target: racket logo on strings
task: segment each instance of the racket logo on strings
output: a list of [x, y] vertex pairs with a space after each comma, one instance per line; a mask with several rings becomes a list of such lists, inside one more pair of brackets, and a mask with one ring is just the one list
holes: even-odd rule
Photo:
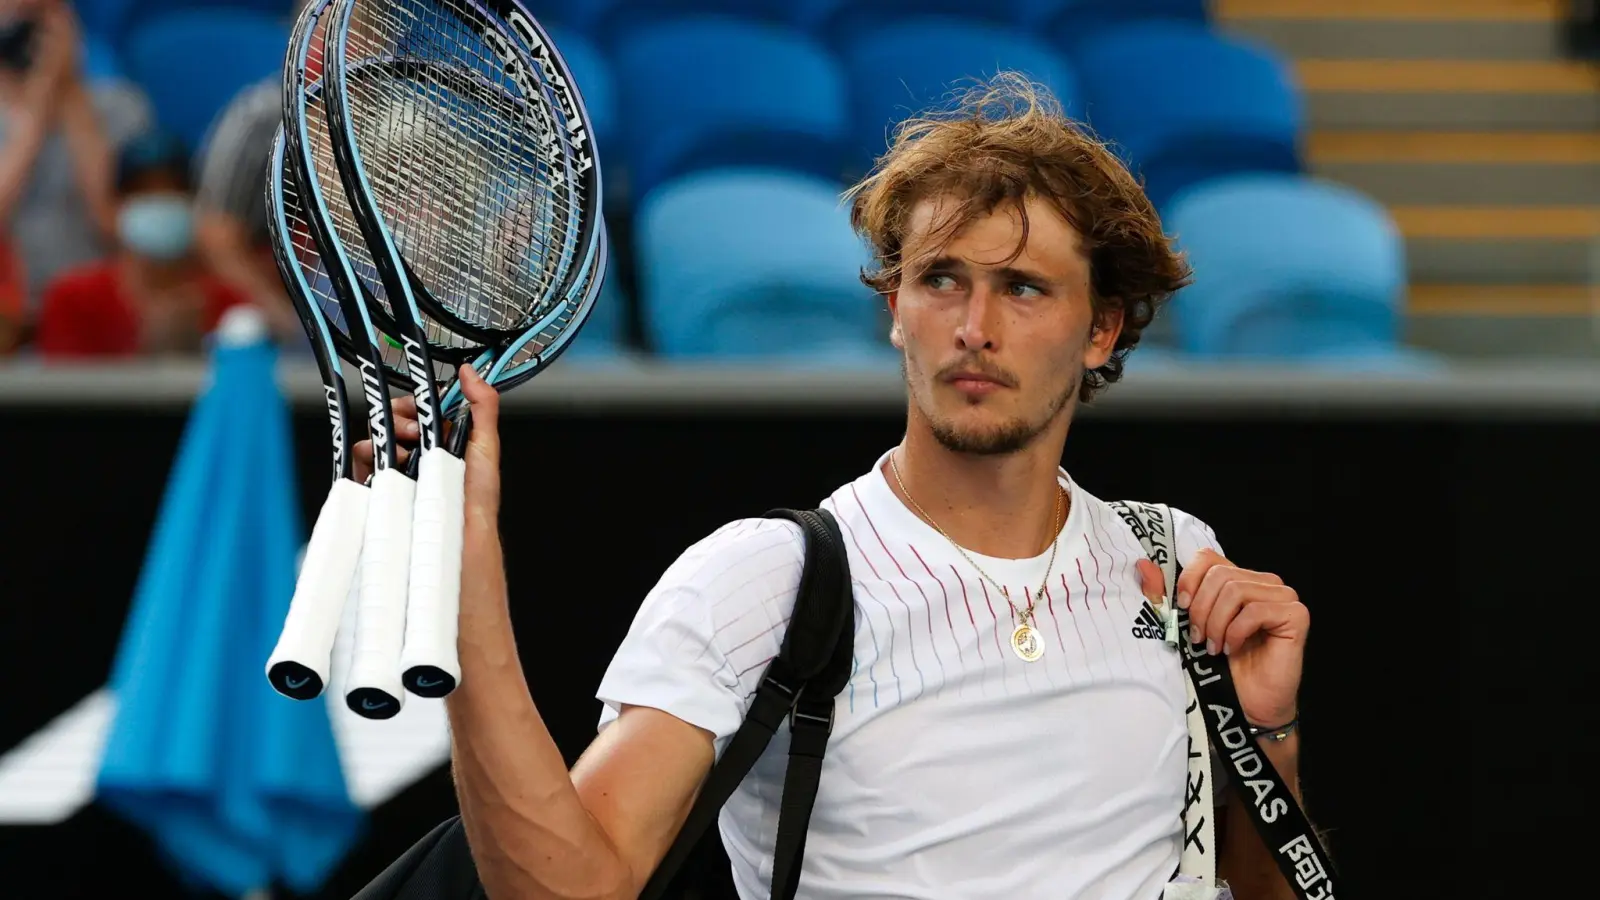
[[[588, 147], [588, 136], [583, 119], [577, 112], [578, 108], [572, 87], [552, 58], [550, 46], [539, 37], [538, 29], [520, 9], [512, 8], [506, 16], [509, 25], [530, 49], [530, 54], [543, 70], [545, 79], [556, 96], [559, 107], [568, 124], [567, 128], [576, 158], [573, 163], [577, 174], [583, 174], [593, 167], [594, 161]], [[525, 96], [534, 97], [524, 88]]]

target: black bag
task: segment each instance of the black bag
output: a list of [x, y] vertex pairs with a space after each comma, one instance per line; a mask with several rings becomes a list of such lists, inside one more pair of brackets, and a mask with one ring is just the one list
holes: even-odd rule
[[[640, 897], [652, 900], [660, 899], [726, 801], [764, 751], [784, 719], [788, 717], [791, 737], [788, 766], [782, 795], [773, 872], [773, 900], [791, 900], [795, 895], [809, 822], [833, 720], [834, 697], [845, 687], [850, 674], [854, 632], [854, 606], [847, 558], [838, 524], [826, 509], [769, 511], [765, 517], [787, 519], [801, 525], [805, 539], [805, 559], [794, 611], [779, 653], [761, 679], [746, 718], [712, 769], [683, 826]], [[440, 824], [356, 894], [353, 900], [485, 900], [461, 820], [457, 815]]]

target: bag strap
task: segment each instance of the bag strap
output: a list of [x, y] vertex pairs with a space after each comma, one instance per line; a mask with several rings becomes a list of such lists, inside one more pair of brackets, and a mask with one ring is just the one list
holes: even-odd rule
[[[1191, 777], [1185, 800], [1185, 863], [1190, 857], [1190, 837], [1205, 809], [1191, 810], [1202, 796], [1209, 797], [1202, 768], [1197, 784], [1194, 768], [1194, 746], [1198, 743], [1220, 750], [1251, 819], [1279, 869], [1299, 900], [1333, 900], [1336, 872], [1306, 815], [1252, 737], [1233, 683], [1227, 659], [1206, 655], [1204, 645], [1188, 641], [1188, 610], [1177, 609], [1176, 625], [1190, 692]], [[1164, 506], [1123, 501], [1112, 504], [1152, 559], [1172, 574], [1167, 583], [1168, 599], [1174, 598], [1178, 566], [1170, 510]], [[1196, 706], [1205, 729], [1198, 735], [1194, 727]], [[1215, 847], [1208, 847], [1207, 855], [1215, 854]]]
[[805, 541], [805, 559], [795, 605], [779, 654], [763, 674], [746, 717], [713, 767], [676, 838], [640, 895], [641, 900], [659, 899], [704, 832], [712, 825], [725, 803], [763, 753], [785, 717], [790, 717], [791, 744], [781, 803], [773, 869], [772, 900], [791, 900], [797, 889], [805, 841], [833, 720], [834, 698], [848, 682], [853, 651], [854, 607], [844, 542], [836, 520], [826, 509], [810, 510], [773, 509], [763, 517], [788, 519], [801, 525]]

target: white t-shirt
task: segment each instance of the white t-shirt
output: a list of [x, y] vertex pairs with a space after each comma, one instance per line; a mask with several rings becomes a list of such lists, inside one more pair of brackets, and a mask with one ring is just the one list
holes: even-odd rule
[[[1060, 473], [1072, 500], [1047, 591], [1035, 608], [1035, 623], [1046, 638], [1043, 658], [1029, 664], [1013, 653], [1009, 639], [1017, 621], [1007, 601], [966, 559], [895, 496], [880, 469], [886, 458], [823, 503], [838, 518], [848, 549], [857, 621], [852, 677], [835, 702], [835, 721], [806, 844], [799, 894], [809, 898], [1048, 898], [1052, 900], [1156, 900], [1178, 867], [1187, 744], [1180, 652], [1139, 626], [1144, 603], [1135, 564], [1144, 554], [1133, 534], [1108, 506]], [[604, 729], [623, 704], [655, 707], [716, 734], [719, 756], [739, 726], [766, 665], [776, 655], [793, 605], [804, 557], [799, 527], [784, 520], [747, 519], [730, 523], [686, 550], [647, 596], [599, 688]], [[784, 727], [721, 812], [720, 828], [741, 898], [767, 898], [788, 738]], [[979, 566], [1006, 589], [1020, 610], [1045, 575], [1048, 551], [1030, 560], [1006, 560], [971, 554]], [[1218, 544], [1207, 525], [1174, 509], [1178, 560]]]

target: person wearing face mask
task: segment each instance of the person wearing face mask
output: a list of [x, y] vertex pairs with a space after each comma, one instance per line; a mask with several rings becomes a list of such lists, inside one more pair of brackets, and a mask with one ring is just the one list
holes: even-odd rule
[[199, 353], [203, 339], [227, 308], [249, 300], [210, 273], [196, 249], [192, 192], [187, 151], [174, 136], [152, 131], [131, 141], [121, 151], [116, 173], [116, 227], [118, 250], [111, 258], [67, 272], [52, 283], [43, 296], [35, 338], [35, 348], [42, 357], [110, 357], [184, 355]]

